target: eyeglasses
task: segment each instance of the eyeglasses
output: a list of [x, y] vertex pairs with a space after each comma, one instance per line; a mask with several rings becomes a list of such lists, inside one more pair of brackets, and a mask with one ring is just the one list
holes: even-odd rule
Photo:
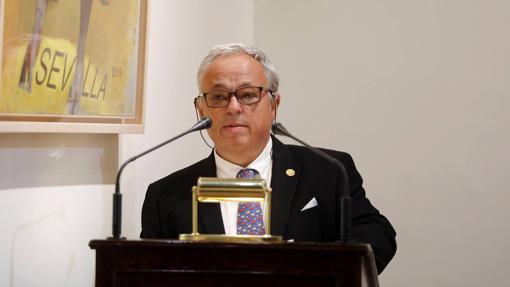
[[232, 96], [235, 96], [238, 102], [243, 105], [251, 105], [256, 103], [260, 101], [263, 91], [268, 91], [272, 94], [271, 90], [260, 87], [243, 87], [232, 92], [225, 90], [213, 90], [208, 92], [202, 93], [198, 96], [203, 96], [208, 107], [217, 108], [224, 107], [228, 105]]

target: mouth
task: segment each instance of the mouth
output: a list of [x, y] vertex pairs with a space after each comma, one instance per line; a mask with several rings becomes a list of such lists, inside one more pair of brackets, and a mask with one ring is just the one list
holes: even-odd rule
[[242, 123], [238, 122], [228, 122], [223, 125], [225, 127], [246, 127], [246, 125]]
[[227, 130], [237, 130], [248, 127], [247, 126], [247, 125], [235, 122], [230, 122], [223, 125], [223, 128]]

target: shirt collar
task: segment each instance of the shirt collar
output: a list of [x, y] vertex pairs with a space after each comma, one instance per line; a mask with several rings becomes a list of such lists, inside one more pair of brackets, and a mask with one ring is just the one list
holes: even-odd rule
[[[238, 172], [245, 167], [240, 166], [236, 164], [230, 162], [224, 159], [217, 153], [215, 148], [214, 154], [216, 166], [217, 174], [218, 178], [235, 178]], [[271, 163], [272, 157], [271, 159], [272, 143], [272, 138], [270, 137], [264, 149], [254, 161], [249, 164], [246, 168], [251, 168], [256, 170], [262, 173]]]

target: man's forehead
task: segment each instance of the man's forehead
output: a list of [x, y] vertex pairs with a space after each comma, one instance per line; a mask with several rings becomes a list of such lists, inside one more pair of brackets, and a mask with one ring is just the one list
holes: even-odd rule
[[[214, 81], [211, 87], [210, 85], [210, 88], [215, 89], [230, 89], [231, 87], [230, 83], [219, 81], [218, 80], [215, 84]], [[259, 83], [255, 83], [251, 81], [244, 81], [237, 84], [236, 85], [236, 89], [246, 87], [251, 87], [255, 85], [256, 86], [260, 85]]]

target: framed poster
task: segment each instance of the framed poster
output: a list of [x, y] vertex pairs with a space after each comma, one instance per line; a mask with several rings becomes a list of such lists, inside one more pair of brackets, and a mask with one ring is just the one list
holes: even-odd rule
[[143, 115], [146, 39], [148, 0], [1, 0], [0, 21], [1, 56], [0, 61], [0, 132], [82, 132], [105, 133], [134, 133], [143, 132]]

